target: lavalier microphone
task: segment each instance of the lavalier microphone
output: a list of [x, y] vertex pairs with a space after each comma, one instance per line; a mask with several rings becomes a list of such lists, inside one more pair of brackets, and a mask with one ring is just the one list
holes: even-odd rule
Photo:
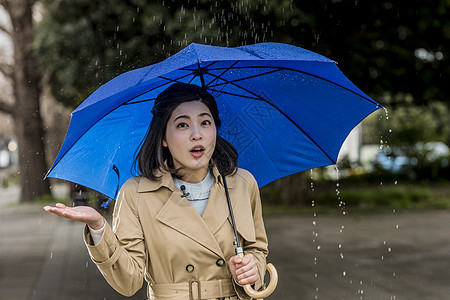
[[180, 188], [183, 194], [181, 197], [185, 197], [189, 196], [190, 193], [188, 192], [186, 192], [186, 187], [183, 185], [181, 185]]

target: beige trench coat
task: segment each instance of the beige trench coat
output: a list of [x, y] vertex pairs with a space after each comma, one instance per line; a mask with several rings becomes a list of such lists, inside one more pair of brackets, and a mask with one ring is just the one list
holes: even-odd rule
[[[248, 298], [240, 287], [233, 282], [228, 264], [229, 258], [235, 255], [234, 234], [222, 179], [215, 167], [213, 173], [215, 179], [206, 208], [201, 216], [175, 186], [170, 174], [163, 174], [161, 180], [154, 182], [140, 176], [129, 179], [120, 190], [114, 209], [112, 229], [107, 223], [102, 239], [98, 245], [94, 247], [87, 226], [84, 231], [84, 238], [91, 257], [109, 284], [120, 293], [127, 296], [135, 294], [142, 286], [144, 277], [149, 285], [149, 297], [153, 299], [189, 299], [186, 288], [181, 292], [165, 291], [159, 292], [161, 287], [190, 286], [189, 291], [197, 290], [197, 285], [189, 285], [190, 280], [209, 281], [219, 280], [232, 286], [232, 294], [224, 299], [244, 299]], [[257, 259], [260, 279], [254, 286], [258, 290], [263, 284], [268, 247], [266, 234], [263, 222], [259, 191], [256, 181], [249, 172], [239, 169], [235, 175], [227, 177], [227, 181], [239, 238], [246, 254], [251, 253]], [[220, 296], [209, 294], [210, 298], [215, 299]]]

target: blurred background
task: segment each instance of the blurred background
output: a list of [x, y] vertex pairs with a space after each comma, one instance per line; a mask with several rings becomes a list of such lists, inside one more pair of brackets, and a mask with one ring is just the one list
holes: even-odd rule
[[[447, 82], [450, 74], [449, 56], [450, 40], [450, 2], [446, 0], [426, 1], [380, 1], [334, 0], [323, 1], [257, 0], [221, 1], [209, 0], [181, 1], [110, 0], [106, 1], [66, 0], [0, 0], [0, 209], [17, 206], [61, 201], [67, 204], [88, 204], [98, 207], [105, 199], [94, 191], [58, 180], [43, 179], [60, 148], [70, 120], [70, 112], [103, 83], [124, 72], [158, 62], [172, 55], [193, 42], [230, 47], [271, 41], [291, 44], [316, 52], [336, 61], [342, 72], [364, 92], [386, 108], [373, 114], [354, 129], [342, 147], [337, 165], [299, 173], [276, 181], [261, 189], [265, 215], [302, 214], [308, 216], [377, 213], [389, 213], [400, 210], [416, 211], [426, 209], [446, 211], [450, 206], [450, 86]], [[110, 216], [110, 209], [103, 212]]]

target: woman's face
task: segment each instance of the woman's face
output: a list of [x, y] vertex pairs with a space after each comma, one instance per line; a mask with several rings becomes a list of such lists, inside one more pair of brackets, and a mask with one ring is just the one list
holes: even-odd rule
[[168, 148], [173, 158], [174, 167], [183, 169], [179, 173], [181, 179], [187, 182], [199, 182], [204, 179], [208, 171], [209, 162], [215, 149], [216, 141], [216, 127], [210, 111], [206, 105], [198, 101], [191, 101], [180, 104], [172, 113], [166, 127], [165, 137], [163, 141], [163, 146]]

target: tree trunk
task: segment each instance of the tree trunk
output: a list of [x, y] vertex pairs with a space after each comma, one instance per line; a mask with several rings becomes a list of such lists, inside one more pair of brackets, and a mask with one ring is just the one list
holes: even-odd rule
[[12, 36], [14, 47], [14, 65], [13, 80], [15, 101], [15, 110], [14, 115], [19, 154], [19, 162], [21, 185], [21, 193], [20, 198], [22, 202], [29, 202], [41, 196], [50, 194], [49, 182], [44, 179], [47, 168], [45, 157], [44, 144], [43, 139], [44, 135], [43, 124], [40, 111], [40, 99], [42, 90], [41, 81], [42, 75], [39, 69], [38, 63], [32, 48], [34, 33], [32, 14], [32, 8], [35, 1], [25, 0], [4, 1], [4, 4], [11, 18], [13, 29]]

